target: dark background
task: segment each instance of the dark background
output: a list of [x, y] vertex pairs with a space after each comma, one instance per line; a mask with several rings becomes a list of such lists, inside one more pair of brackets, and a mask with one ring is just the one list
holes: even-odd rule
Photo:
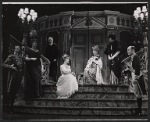
[[8, 51], [9, 40], [10, 42], [9, 36], [12, 35], [21, 41], [22, 39], [22, 35], [20, 31], [20, 29], [17, 23], [18, 19], [18, 17], [17, 15], [20, 8], [24, 8], [26, 7], [30, 9], [34, 9], [38, 14], [38, 18], [39, 18], [46, 15], [52, 15], [60, 13], [58, 12], [69, 11], [103, 11], [105, 10], [118, 11], [121, 13], [127, 14], [129, 15], [133, 15], [134, 10], [138, 7], [141, 7], [146, 4], [139, 3], [135, 4], [136, 3], [120, 4], [114, 4], [110, 3], [112, 4], [3, 4], [2, 7], [2, 27], [3, 45], [3, 58], [4, 60], [7, 56], [9, 52]]

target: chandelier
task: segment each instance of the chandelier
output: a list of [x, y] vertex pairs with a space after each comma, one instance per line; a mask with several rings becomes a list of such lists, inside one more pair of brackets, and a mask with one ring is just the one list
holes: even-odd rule
[[28, 23], [31, 22], [35, 21], [38, 16], [37, 12], [35, 12], [32, 8], [29, 13], [29, 8], [24, 8], [26, 9], [21, 8], [18, 13], [18, 17], [22, 20], [22, 24], [23, 23], [27, 21]]
[[134, 12], [133, 17], [134, 15], [136, 26], [135, 24], [136, 29], [142, 29], [142, 31], [146, 32], [144, 31], [148, 31], [148, 11], [146, 6], [143, 6], [141, 10], [141, 7], [137, 7], [137, 8]]
[[32, 26], [32, 23], [36, 20], [38, 16], [37, 12], [34, 11], [36, 10], [31, 9], [29, 12], [29, 8], [24, 8], [26, 9], [20, 8], [19, 12], [18, 10], [18, 15], [20, 22], [19, 21], [21, 31], [23, 34], [23, 38], [22, 43], [23, 45], [27, 45], [27, 40], [26, 40], [28, 33], [29, 33]]
[[144, 62], [142, 63], [144, 67], [144, 71], [146, 71], [147, 73], [148, 69], [148, 33], [147, 35], [148, 31], [148, 13], [147, 6], [142, 6], [142, 10], [141, 7], [137, 7], [137, 9], [135, 10], [133, 15], [135, 19], [134, 25], [135, 35], [138, 39], [139, 41], [139, 35], [142, 35], [143, 38], [141, 39], [143, 47], [144, 48], [140, 48], [144, 51]]

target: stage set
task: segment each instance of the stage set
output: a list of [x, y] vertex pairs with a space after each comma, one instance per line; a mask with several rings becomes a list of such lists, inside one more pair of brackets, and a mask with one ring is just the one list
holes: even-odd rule
[[[138, 98], [130, 88], [132, 76], [126, 75], [124, 72], [129, 64], [134, 60], [129, 57], [126, 49], [130, 46], [134, 46], [136, 54], [139, 58], [140, 71], [142, 74], [144, 81], [144, 86], [146, 90], [148, 89], [148, 77], [147, 75], [148, 71], [147, 66], [148, 68], [148, 42], [147, 38], [148, 24], [148, 20], [147, 3], [140, 4], [122, 4], [117, 5], [113, 4], [114, 9], [110, 10], [107, 6], [111, 4], [99, 5], [104, 6], [103, 10], [99, 9], [97, 4], [94, 10], [94, 5], [88, 5], [85, 10], [81, 8], [77, 9], [71, 7], [62, 9], [62, 11], [58, 9], [57, 4], [53, 6], [51, 3], [49, 8], [47, 4], [47, 15], [41, 12], [45, 8], [42, 4], [40, 13], [36, 12], [38, 7], [40, 10], [40, 5], [22, 5], [12, 5], [13, 6], [17, 6], [18, 18], [19, 27], [21, 30], [20, 35], [9, 31], [9, 36], [7, 33], [8, 26], [4, 25], [3, 28], [3, 37], [4, 39], [3, 44], [7, 44], [11, 46], [3, 45], [4, 49], [3, 53], [3, 63], [15, 45], [19, 45], [22, 50], [21, 54], [23, 58], [31, 47], [31, 43], [36, 40], [39, 52], [44, 57], [41, 57], [41, 66], [42, 78], [40, 82], [41, 88], [40, 86], [41, 97], [29, 99], [25, 98], [24, 91], [26, 86], [28, 70], [28, 64], [22, 60], [22, 78], [20, 86], [17, 88], [21, 89], [17, 93], [12, 109], [5, 105], [5, 99], [3, 101], [3, 111], [6, 119], [9, 119], [6, 114], [28, 114], [49, 115], [49, 119], [53, 116], [64, 118], [71, 116], [74, 118], [99, 118], [103, 116], [133, 116], [133, 119], [139, 104]], [[67, 99], [57, 99], [57, 82], [61, 74], [60, 67], [63, 63], [62, 56], [67, 53], [70, 57], [70, 67], [74, 73], [78, 84], [78, 91]], [[98, 45], [99, 53], [103, 65], [101, 71], [102, 77], [104, 83], [100, 84], [84, 84], [85, 69], [88, 61], [93, 55], [93, 47]], [[120, 56], [120, 64], [117, 64], [121, 67], [120, 74], [121, 76], [117, 82], [112, 82], [113, 79], [110, 79], [111, 73], [110, 62], [108, 58], [108, 54], [104, 53], [109, 44], [109, 35], [115, 35], [115, 38], [119, 43], [121, 51]], [[50, 62], [46, 54], [49, 37], [53, 38], [54, 43], [57, 47], [56, 51], [49, 53], [52, 55], [57, 53], [56, 64]], [[145, 120], [148, 114], [148, 102], [147, 91], [147, 92], [142, 94], [142, 108], [140, 113]], [[5, 68], [6, 66], [3, 69], [4, 73], [3, 74], [3, 89], [4, 96], [7, 100], [7, 92], [8, 88], [12, 83], [6, 82], [8, 77], [7, 73], [10, 69]], [[10, 10], [11, 5], [3, 4], [4, 8], [3, 13], [4, 20], [8, 19], [6, 9]], [[30, 17], [26, 16], [22, 17], [19, 12], [26, 11], [25, 14], [29, 15], [27, 11], [35, 9], [33, 16]], [[126, 10], [122, 13], [116, 8], [120, 5], [120, 8], [126, 5]], [[54, 12], [56, 8], [57, 13], [53, 12], [48, 15], [48, 10], [53, 10]], [[55, 68], [50, 70], [50, 65], [56, 66]], [[49, 76], [50, 72], [53, 72], [54, 77]], [[78, 7], [81, 5], [79, 4], [73, 5]], [[22, 37], [22, 41], [18, 40]], [[13, 110], [11, 112], [7, 109]], [[91, 6], [91, 9], [87, 8]]]

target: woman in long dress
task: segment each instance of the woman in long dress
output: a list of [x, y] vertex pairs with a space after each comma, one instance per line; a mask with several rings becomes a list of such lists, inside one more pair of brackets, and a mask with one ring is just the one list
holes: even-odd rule
[[41, 62], [40, 60], [41, 56], [39, 50], [35, 47], [37, 47], [37, 42], [34, 40], [32, 43], [32, 48], [31, 48], [27, 50], [25, 59], [26, 61], [26, 76], [25, 91], [25, 97], [26, 99], [29, 98], [41, 97]]
[[57, 85], [56, 83], [57, 89], [57, 93], [58, 97], [56, 98], [61, 99], [66, 99], [68, 98], [77, 91], [78, 91], [78, 85], [76, 77], [75, 77], [71, 71], [70, 65], [69, 64], [70, 58], [66, 53], [64, 56], [63, 54], [63, 58], [62, 56], [64, 62], [60, 67], [61, 75], [58, 80]]
[[94, 56], [91, 57], [88, 61], [85, 69], [84, 70], [84, 79], [83, 84], [95, 84], [99, 85], [101, 84], [105, 84], [103, 80], [102, 73], [102, 64], [103, 66], [102, 61], [102, 59], [99, 54], [99, 46], [97, 45], [93, 47], [92, 46]]

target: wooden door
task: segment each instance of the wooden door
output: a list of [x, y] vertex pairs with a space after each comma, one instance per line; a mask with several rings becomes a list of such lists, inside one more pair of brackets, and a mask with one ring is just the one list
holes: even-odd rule
[[108, 56], [104, 55], [104, 51], [107, 45], [106, 36], [105, 37], [105, 32], [101, 30], [92, 30], [88, 31], [84, 30], [80, 31], [78, 30], [73, 32], [72, 33], [72, 42], [71, 51], [72, 65], [72, 69], [76, 72], [77, 76], [78, 74], [83, 72], [89, 58], [93, 55], [92, 48], [95, 45], [99, 45], [100, 49], [100, 56], [102, 57], [103, 65], [103, 71], [102, 71], [104, 79], [106, 82], [107, 74], [107, 57]]
[[102, 74], [105, 82], [107, 78], [107, 55], [104, 54], [105, 48], [106, 50], [107, 42], [105, 34], [105, 31], [103, 30], [90, 30], [89, 33], [89, 56], [90, 58], [93, 54], [93, 52], [92, 47], [96, 45], [100, 45], [99, 46], [100, 49], [99, 54], [102, 58], [103, 65]]
[[72, 63], [72, 68], [75, 72], [77, 75], [82, 72], [83, 72], [86, 65], [86, 63], [88, 59], [88, 44], [87, 33], [84, 31], [76, 31], [74, 32], [73, 33], [72, 38], [72, 42], [71, 57], [72, 61], [71, 65]]

